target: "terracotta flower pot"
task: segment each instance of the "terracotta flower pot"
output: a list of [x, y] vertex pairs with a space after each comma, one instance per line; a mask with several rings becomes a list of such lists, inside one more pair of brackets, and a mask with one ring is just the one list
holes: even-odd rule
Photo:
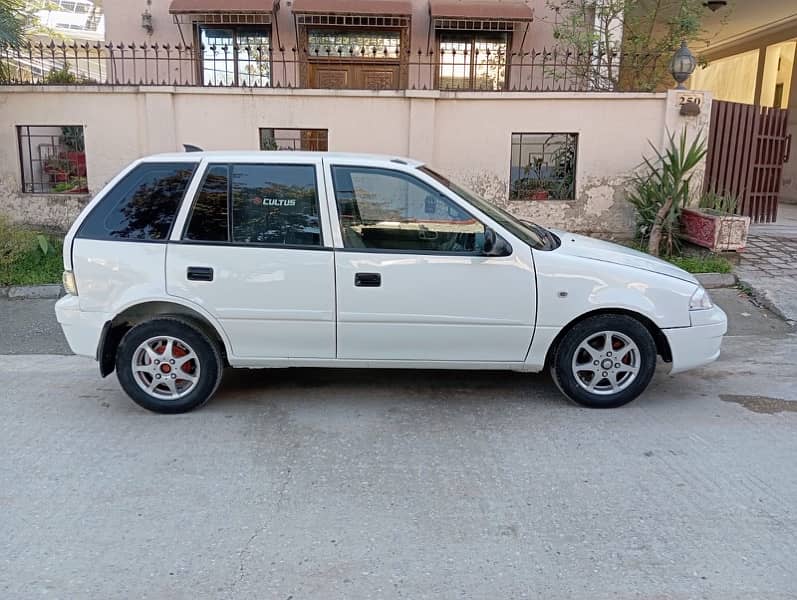
[[540, 189], [542, 190], [533, 190], [530, 194], [530, 200], [545, 200], [549, 199], [549, 191]]
[[723, 213], [716, 213], [700, 209], [692, 209], [686, 208], [682, 210], [680, 219], [681, 237], [694, 244], [708, 248], [713, 251], [739, 251], [745, 249], [750, 223], [750, 217]]

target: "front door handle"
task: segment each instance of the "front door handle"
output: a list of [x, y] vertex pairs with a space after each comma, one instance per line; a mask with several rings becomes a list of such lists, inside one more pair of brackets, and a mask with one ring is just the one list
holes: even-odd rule
[[203, 281], [208, 282], [213, 281], [214, 275], [213, 268], [208, 267], [190, 266], [187, 269], [187, 279], [193, 281]]
[[356, 273], [354, 282], [356, 287], [381, 287], [381, 273]]

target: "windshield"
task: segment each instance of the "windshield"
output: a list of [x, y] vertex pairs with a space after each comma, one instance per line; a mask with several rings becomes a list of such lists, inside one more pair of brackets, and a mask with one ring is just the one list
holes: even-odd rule
[[520, 220], [508, 212], [482, 198], [473, 192], [455, 183], [424, 165], [417, 169], [428, 175], [480, 210], [520, 239], [534, 248], [544, 250], [550, 250], [559, 246], [559, 241], [553, 234], [543, 227], [532, 222]]

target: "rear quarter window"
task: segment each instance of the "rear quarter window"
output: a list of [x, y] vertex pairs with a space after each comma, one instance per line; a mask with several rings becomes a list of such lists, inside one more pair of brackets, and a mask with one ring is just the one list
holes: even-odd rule
[[168, 238], [178, 210], [197, 165], [196, 163], [142, 163], [136, 167], [112, 188], [92, 210], [78, 230], [77, 238], [109, 240], [163, 241]]

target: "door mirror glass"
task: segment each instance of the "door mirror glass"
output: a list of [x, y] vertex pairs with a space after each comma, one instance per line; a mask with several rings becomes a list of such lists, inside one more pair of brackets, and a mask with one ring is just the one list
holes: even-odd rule
[[484, 256], [506, 256], [510, 255], [512, 251], [511, 247], [507, 241], [493, 230], [491, 228], [487, 227], [484, 232], [484, 239], [482, 247], [482, 252]]

